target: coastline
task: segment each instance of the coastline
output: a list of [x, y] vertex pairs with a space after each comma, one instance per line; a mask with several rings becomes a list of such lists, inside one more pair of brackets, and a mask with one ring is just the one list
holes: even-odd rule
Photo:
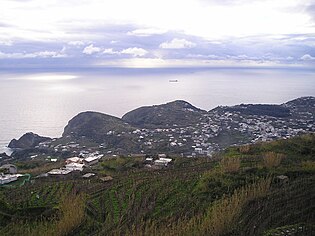
[[8, 143], [4, 144], [6, 143], [1, 142], [0, 145], [0, 153], [5, 153], [10, 156], [12, 153], [13, 152], [12, 149], [11, 149], [7, 147]]

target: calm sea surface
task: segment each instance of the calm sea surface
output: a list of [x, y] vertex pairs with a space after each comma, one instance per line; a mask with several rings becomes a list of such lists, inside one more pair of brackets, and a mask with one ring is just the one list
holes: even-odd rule
[[[209, 110], [219, 105], [231, 105], [243, 103], [272, 103], [279, 104], [301, 96], [315, 96], [315, 70], [254, 69], [121, 69], [83, 70], [71, 70], [60, 72], [21, 71], [0, 73], [0, 153], [11, 139], [20, 137], [24, 133], [31, 131], [45, 136], [58, 137], [62, 134], [64, 127], [71, 118], [80, 112], [89, 110], [101, 112], [120, 117], [127, 112], [135, 108], [146, 105], [159, 104], [179, 99], [185, 100], [202, 109]], [[175, 79], [179, 82], [169, 82]]]

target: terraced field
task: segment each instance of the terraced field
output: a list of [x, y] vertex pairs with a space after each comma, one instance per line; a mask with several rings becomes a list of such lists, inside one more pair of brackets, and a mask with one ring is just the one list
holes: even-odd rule
[[[40, 235], [40, 232], [54, 232], [50, 235], [262, 235], [266, 236], [285, 235], [314, 235], [315, 217], [315, 135], [310, 135], [288, 140], [243, 147], [233, 147], [218, 155], [215, 160], [201, 159], [186, 159], [173, 157], [175, 161], [170, 168], [158, 170], [150, 170], [130, 164], [130, 159], [122, 162], [122, 158], [117, 159], [117, 168], [112, 170], [113, 181], [103, 182], [97, 178], [87, 180], [77, 177], [70, 179], [36, 179], [19, 188], [10, 189], [0, 188], [0, 235]], [[76, 201], [83, 206], [83, 214], [73, 222], [68, 222], [81, 208], [77, 206], [67, 208], [65, 203], [70, 204]], [[278, 161], [265, 163], [265, 156], [272, 157], [281, 157]], [[101, 176], [106, 165], [100, 164], [97, 168]], [[280, 174], [287, 177], [287, 181], [282, 181], [277, 178]], [[60, 230], [55, 232], [50, 225]], [[127, 163], [129, 167], [118, 166]]]

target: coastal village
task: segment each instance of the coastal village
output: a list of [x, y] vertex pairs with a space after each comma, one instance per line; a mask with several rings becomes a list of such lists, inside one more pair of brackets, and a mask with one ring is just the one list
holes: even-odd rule
[[[95, 166], [100, 160], [105, 161], [121, 156], [142, 157], [143, 167], [151, 169], [166, 168], [172, 161], [172, 156], [177, 157], [186, 157], [190, 158], [199, 157], [206, 157], [210, 158], [216, 153], [227, 147], [288, 138], [305, 133], [311, 133], [315, 131], [314, 118], [315, 109], [312, 103], [315, 98], [309, 98], [303, 98], [304, 105], [298, 108], [293, 104], [288, 103], [284, 105], [285, 112], [290, 111], [290, 114], [283, 114], [283, 110], [276, 110], [276, 113], [270, 115], [253, 113], [248, 112], [249, 108], [247, 105], [241, 105], [234, 107], [219, 107], [208, 112], [204, 112], [197, 121], [182, 125], [171, 123], [167, 124], [163, 127], [139, 128], [134, 129], [127, 132], [123, 131], [111, 130], [107, 131], [105, 139], [117, 139], [126, 136], [131, 140], [135, 141], [139, 151], [135, 153], [109, 144], [105, 142], [102, 143], [82, 142], [82, 140], [73, 140], [70, 135], [63, 137], [62, 142], [58, 139], [50, 139], [40, 142], [33, 148], [25, 149], [28, 151], [17, 157], [31, 160], [35, 160], [39, 158], [48, 162], [55, 162], [64, 160], [64, 167], [52, 169], [46, 173], [42, 173], [41, 177], [52, 176], [67, 175], [74, 171], [81, 172], [87, 167]], [[14, 181], [19, 177], [15, 171], [8, 172], [1, 172], [1, 184]], [[92, 176], [96, 173], [85, 173], [87, 178]], [[33, 140], [36, 135], [31, 133], [30, 135]], [[11, 164], [8, 159], [5, 164]], [[189, 112], [199, 112], [190, 110]]]
[[[206, 156], [210, 157], [216, 152], [220, 151], [228, 146], [249, 144], [264, 141], [289, 138], [304, 133], [310, 133], [315, 131], [314, 118], [314, 107], [309, 111], [302, 111], [291, 109], [292, 113], [287, 117], [276, 117], [265, 115], [245, 114], [240, 111], [229, 111], [228, 107], [220, 107], [204, 114], [200, 121], [195, 123], [194, 125], [180, 126], [176, 124], [167, 124], [167, 127], [161, 128], [141, 128], [133, 130], [128, 133], [130, 139], [136, 140], [141, 150], [138, 154], [157, 155], [160, 150], [171, 155], [178, 155], [188, 157]], [[85, 146], [81, 146], [73, 141], [65, 145], [60, 144], [53, 146], [53, 142], [42, 143], [37, 147], [42, 148], [53, 148], [55, 152], [69, 152], [75, 154], [85, 149]], [[98, 151], [106, 156], [126, 154], [117, 148], [108, 146], [104, 143], [89, 149]], [[119, 132], [111, 130], [106, 133], [109, 138], [115, 137], [117, 138], [127, 134], [124, 132]]]

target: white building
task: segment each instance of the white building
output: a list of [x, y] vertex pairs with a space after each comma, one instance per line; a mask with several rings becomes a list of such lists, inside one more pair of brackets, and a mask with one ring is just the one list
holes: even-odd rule
[[47, 173], [50, 175], [66, 175], [72, 172], [71, 170], [65, 169], [54, 169], [50, 171]]
[[17, 180], [17, 175], [2, 175], [4, 174], [0, 175], [0, 185], [12, 182]]
[[65, 164], [65, 169], [73, 171], [83, 171], [84, 164], [74, 163], [70, 163], [66, 165]]
[[99, 159], [104, 155], [93, 155], [95, 156], [90, 156], [84, 159], [84, 164], [88, 166], [94, 165], [94, 164], [98, 163]]
[[68, 158], [66, 161], [67, 164], [74, 163], [82, 163], [83, 162], [83, 158], [75, 157], [70, 157], [72, 158]]
[[164, 167], [168, 166], [168, 164], [173, 160], [169, 158], [159, 158], [159, 159], [154, 161], [154, 164], [157, 166], [166, 166]]
[[166, 158], [166, 154], [158, 154], [158, 157], [161, 158]]

